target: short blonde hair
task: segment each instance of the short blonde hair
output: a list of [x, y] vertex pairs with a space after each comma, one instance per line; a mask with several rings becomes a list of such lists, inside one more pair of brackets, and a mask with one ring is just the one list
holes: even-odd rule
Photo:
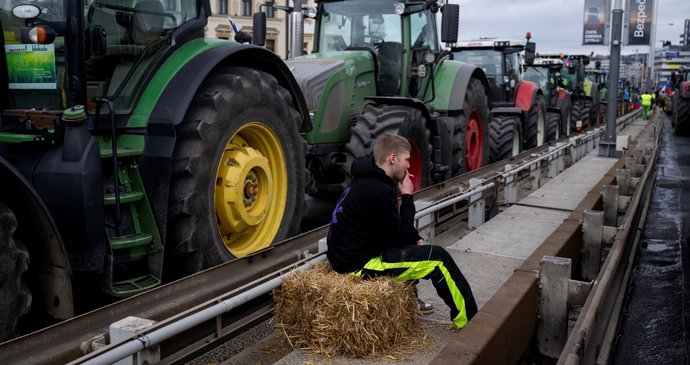
[[394, 153], [399, 154], [411, 151], [411, 146], [408, 140], [398, 135], [384, 134], [377, 138], [377, 140], [373, 148], [373, 155], [376, 164], [383, 164], [389, 155]]

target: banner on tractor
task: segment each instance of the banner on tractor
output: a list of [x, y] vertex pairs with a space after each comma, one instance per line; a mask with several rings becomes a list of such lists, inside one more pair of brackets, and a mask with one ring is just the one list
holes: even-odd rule
[[5, 45], [5, 56], [9, 72], [9, 89], [55, 89], [57, 84], [56, 82], [55, 53], [53, 44], [12, 44], [10, 45]]
[[605, 45], [609, 43], [605, 35], [607, 26], [608, 12], [608, 0], [585, 0], [584, 5], [584, 15], [583, 36], [582, 45]]
[[628, 45], [650, 45], [654, 4], [654, 0], [628, 0]]

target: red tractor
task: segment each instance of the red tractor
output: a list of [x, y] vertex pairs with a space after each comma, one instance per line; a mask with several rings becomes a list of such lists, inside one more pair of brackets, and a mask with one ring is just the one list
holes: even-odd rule
[[519, 53], [525, 51], [525, 64], [532, 64], [535, 56], [535, 44], [529, 40], [531, 35], [527, 33], [527, 42], [482, 38], [478, 40], [460, 42], [452, 49], [454, 60], [476, 65], [484, 70], [489, 80], [492, 105], [489, 138], [490, 162], [498, 161], [547, 142], [547, 137], [557, 133], [547, 133], [546, 112], [546, 101], [542, 91], [535, 83], [522, 78], [523, 62]]

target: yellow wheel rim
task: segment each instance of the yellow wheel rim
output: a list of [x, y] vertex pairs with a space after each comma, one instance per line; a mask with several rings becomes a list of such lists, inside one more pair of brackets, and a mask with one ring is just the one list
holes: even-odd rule
[[269, 246], [277, 234], [283, 219], [287, 196], [287, 168], [284, 154], [279, 140], [272, 130], [263, 124], [256, 122], [251, 122], [241, 127], [231, 138], [225, 147], [219, 162], [216, 178], [214, 199], [218, 230], [225, 246], [234, 257], [241, 257]]

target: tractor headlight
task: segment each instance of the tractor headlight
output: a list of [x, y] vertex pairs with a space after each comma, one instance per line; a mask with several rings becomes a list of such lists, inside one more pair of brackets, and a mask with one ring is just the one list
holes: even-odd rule
[[311, 18], [312, 19], [316, 18], [317, 14], [317, 9], [314, 7], [312, 7], [307, 9], [307, 17]]
[[12, 13], [15, 17], [23, 19], [31, 19], [35, 18], [39, 16], [41, 12], [41, 10], [38, 6], [29, 4], [23, 5], [18, 5], [12, 8]]
[[426, 64], [433, 64], [435, 60], [435, 57], [433, 53], [429, 52], [427, 52], [424, 56], [424, 60]]
[[403, 3], [396, 3], [394, 6], [394, 10], [395, 14], [400, 15], [402, 15], [405, 11], [405, 4]]

